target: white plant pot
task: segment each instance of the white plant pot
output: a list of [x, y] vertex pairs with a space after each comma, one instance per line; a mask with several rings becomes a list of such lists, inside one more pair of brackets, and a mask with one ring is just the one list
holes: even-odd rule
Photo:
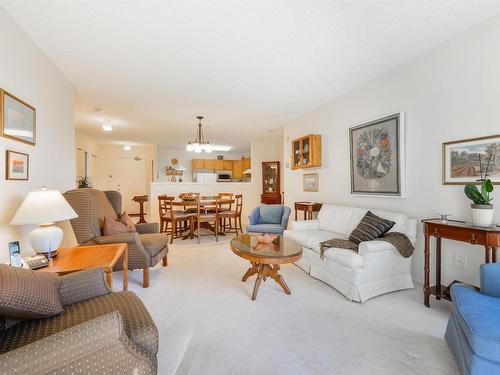
[[493, 223], [493, 216], [494, 212], [493, 205], [487, 205], [471, 204], [472, 218], [472, 225], [480, 227], [490, 227]]

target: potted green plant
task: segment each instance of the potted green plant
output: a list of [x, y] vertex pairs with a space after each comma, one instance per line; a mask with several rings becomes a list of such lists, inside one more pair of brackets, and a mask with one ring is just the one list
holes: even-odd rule
[[483, 171], [480, 154], [479, 156], [480, 178], [478, 181], [480, 182], [480, 189], [475, 185], [467, 184], [464, 189], [466, 196], [472, 200], [471, 208], [472, 212], [472, 221], [473, 225], [483, 227], [491, 226], [493, 223], [494, 206], [491, 202], [493, 198], [490, 198], [490, 194], [494, 188], [492, 183], [488, 176], [492, 154], [490, 154], [486, 167]]

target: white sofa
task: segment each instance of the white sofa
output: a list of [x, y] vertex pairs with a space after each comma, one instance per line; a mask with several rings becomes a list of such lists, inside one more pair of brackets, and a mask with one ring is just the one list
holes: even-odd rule
[[[360, 243], [358, 252], [337, 248], [326, 250], [324, 260], [320, 260], [320, 242], [334, 238], [347, 239], [352, 231], [358, 224], [369, 209], [365, 209], [324, 203], [316, 220], [300, 221], [291, 222], [288, 230], [284, 231], [284, 236], [294, 239], [303, 246], [303, 257], [296, 264], [307, 273], [333, 287], [353, 301], [363, 302], [375, 296], [389, 292], [403, 289], [414, 288], [410, 273], [411, 257], [404, 259], [393, 245], [385, 241], [375, 240]], [[377, 210], [369, 210], [376, 215], [396, 223], [391, 230], [404, 233], [408, 236], [412, 243], [416, 242], [417, 221], [402, 214]]]

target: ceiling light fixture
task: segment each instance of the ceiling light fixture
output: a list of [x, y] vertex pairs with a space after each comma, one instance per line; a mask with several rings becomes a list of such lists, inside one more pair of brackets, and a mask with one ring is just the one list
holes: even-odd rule
[[112, 125], [111, 124], [110, 120], [106, 119], [103, 122], [102, 129], [107, 132], [111, 132], [113, 129]]
[[200, 152], [204, 151], [208, 153], [212, 152], [212, 146], [211, 146], [209, 141], [204, 139], [201, 121], [203, 118], [203, 116], [196, 116], [199, 121], [198, 128], [195, 139], [193, 142], [188, 142], [186, 149], [189, 152], [202, 153]]
[[131, 150], [131, 146], [129, 145], [125, 145], [124, 148], [125, 151], [130, 151]]

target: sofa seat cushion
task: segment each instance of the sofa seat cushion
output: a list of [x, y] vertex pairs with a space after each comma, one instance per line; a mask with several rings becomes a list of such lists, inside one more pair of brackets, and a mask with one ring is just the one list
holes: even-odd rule
[[494, 362], [500, 363], [500, 299], [482, 294], [471, 288], [463, 285], [454, 285], [452, 288], [452, 298], [454, 302], [452, 306], [452, 311], [465, 335], [472, 350], [475, 354], [481, 357]]
[[260, 210], [259, 221], [260, 224], [281, 224], [283, 213], [283, 205], [265, 205], [265, 204], [260, 206]]
[[339, 237], [343, 237], [341, 235], [337, 235], [333, 233], [328, 231], [316, 230], [286, 230], [286, 236], [292, 238], [303, 246], [311, 249], [319, 245], [320, 242]]
[[[330, 248], [324, 252], [324, 258], [328, 259], [335, 262], [350, 268], [363, 268], [363, 257], [355, 251], [347, 249], [335, 248]], [[314, 243], [312, 248], [314, 252], [318, 254], [318, 258], [320, 255], [320, 242]]]
[[108, 313], [118, 310], [123, 320], [125, 332], [130, 339], [153, 356], [157, 355], [158, 347], [158, 331], [149, 313], [140, 299], [132, 292], [118, 292], [80, 302], [66, 307], [65, 313], [50, 318], [26, 320], [0, 333], [0, 354], [10, 351], [79, 324]]
[[255, 225], [247, 225], [246, 229], [248, 233], [267, 233], [282, 234], [285, 228], [278, 224], [257, 224]]
[[139, 236], [143, 246], [146, 251], [152, 256], [156, 255], [168, 245], [168, 235], [161, 233], [149, 233], [145, 234], [140, 234]]

